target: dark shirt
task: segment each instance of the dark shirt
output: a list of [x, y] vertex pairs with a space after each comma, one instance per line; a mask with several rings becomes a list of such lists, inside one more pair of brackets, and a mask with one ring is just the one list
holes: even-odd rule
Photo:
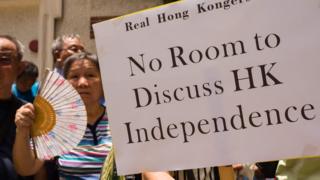
[[275, 178], [277, 166], [278, 165], [278, 161], [272, 161], [268, 162], [264, 162], [256, 163], [256, 164], [258, 167], [261, 173], [262, 174], [256, 175], [256, 179], [260, 179], [271, 178]]
[[15, 130], [16, 128], [14, 120], [16, 111], [23, 103], [22, 101], [13, 96], [9, 99], [5, 100], [0, 100], [0, 178], [3, 179], [7, 179], [12, 180], [19, 179], [19, 178], [14, 169], [12, 161], [12, 151], [15, 138]]

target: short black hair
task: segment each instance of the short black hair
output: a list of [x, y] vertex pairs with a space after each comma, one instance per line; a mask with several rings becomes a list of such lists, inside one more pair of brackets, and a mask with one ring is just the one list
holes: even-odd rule
[[8, 35], [0, 35], [0, 38], [9, 40], [10, 41], [15, 44], [17, 51], [17, 60], [20, 61], [22, 60], [24, 51], [24, 47], [22, 43], [18, 40], [12, 36]]
[[23, 61], [21, 62], [25, 65], [22, 67], [24, 67], [23, 71], [18, 75], [17, 79], [20, 79], [22, 77], [27, 77], [36, 78], [34, 79], [38, 78], [39, 74], [38, 68], [33, 62], [27, 61]]
[[98, 61], [98, 57], [94, 54], [87, 52], [79, 52], [81, 53], [76, 53], [68, 57], [65, 61], [63, 67], [63, 73], [65, 78], [66, 78], [70, 70], [71, 66], [75, 61], [79, 60], [83, 60], [85, 59], [91, 61], [95, 66], [98, 70], [100, 72], [99, 62]]

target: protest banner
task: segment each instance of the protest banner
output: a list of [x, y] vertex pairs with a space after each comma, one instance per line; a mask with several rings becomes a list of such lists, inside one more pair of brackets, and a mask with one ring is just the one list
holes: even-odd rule
[[265, 161], [296, 157], [320, 155], [319, 111], [320, 105], [319, 61], [320, 47], [320, 0], [258, 0], [198, 0], [196, 1], [183, 1], [117, 18], [94, 25], [96, 43], [102, 74], [103, 84], [116, 154], [117, 167], [119, 174], [129, 174], [145, 171], [173, 170], [225, 165], [249, 162]]

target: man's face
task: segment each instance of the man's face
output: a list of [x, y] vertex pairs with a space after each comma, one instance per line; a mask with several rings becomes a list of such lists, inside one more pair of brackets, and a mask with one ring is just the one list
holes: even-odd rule
[[83, 52], [84, 51], [84, 47], [82, 43], [81, 44], [80, 39], [75, 37], [76, 38], [65, 38], [64, 41], [63, 49], [61, 50], [58, 62], [58, 67], [62, 67], [64, 62], [66, 58], [74, 54], [79, 52]]
[[18, 72], [20, 65], [21, 62], [17, 60], [17, 49], [14, 43], [9, 40], [4, 38], [0, 38], [0, 88], [7, 89], [11, 89], [11, 87], [15, 80], [19, 72]]

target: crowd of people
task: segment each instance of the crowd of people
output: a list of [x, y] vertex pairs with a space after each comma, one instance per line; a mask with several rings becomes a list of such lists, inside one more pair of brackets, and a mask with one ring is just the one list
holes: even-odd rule
[[[30, 143], [30, 132], [35, 116], [35, 109], [32, 103], [39, 89], [38, 76], [38, 67], [30, 61], [23, 61], [23, 45], [14, 37], [6, 35], [0, 35], [0, 175], [1, 179], [99, 179], [106, 169], [109, 163], [104, 163], [112, 148], [112, 141], [105, 103], [102, 103], [103, 95], [102, 83], [99, 64], [97, 56], [88, 52], [78, 35], [64, 35], [58, 38], [53, 42], [52, 51], [54, 62], [54, 70], [62, 75], [79, 93], [85, 105], [87, 113], [87, 126], [84, 136], [78, 145], [69, 152], [47, 161], [37, 159]], [[241, 164], [219, 167], [213, 167], [167, 172], [143, 172], [139, 174], [122, 177], [124, 179], [167, 180], [175, 179], [204, 180], [208, 179], [217, 180], [241, 179], [246, 180], [252, 179], [256, 180], [263, 179], [308, 179], [320, 179], [320, 158], [307, 158], [305, 159], [285, 160], [257, 163], [249, 165]]]

